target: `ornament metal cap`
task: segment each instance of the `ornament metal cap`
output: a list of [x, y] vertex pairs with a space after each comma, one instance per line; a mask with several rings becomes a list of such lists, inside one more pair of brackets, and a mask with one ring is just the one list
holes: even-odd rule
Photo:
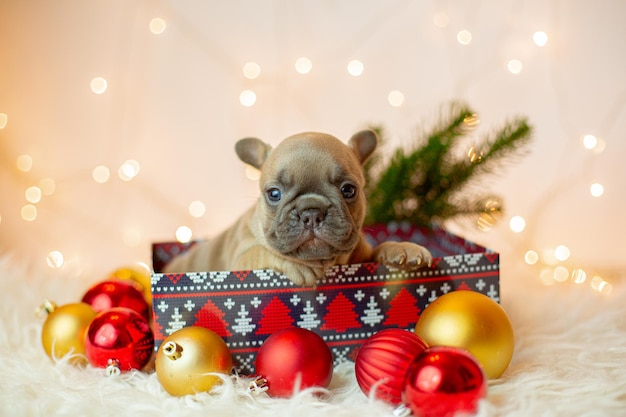
[[412, 412], [408, 406], [404, 404], [400, 404], [394, 409], [392, 413], [394, 417], [408, 417], [412, 415]]
[[121, 374], [120, 362], [116, 359], [108, 359], [107, 361], [107, 365], [105, 370], [107, 377], [113, 377], [117, 376]]
[[269, 389], [267, 381], [268, 380], [263, 377], [260, 376], [250, 382], [249, 388], [250, 392], [257, 395], [261, 393], [265, 392]]
[[47, 299], [45, 299], [41, 305], [35, 310], [35, 315], [39, 317], [42, 317], [42, 313], [44, 312], [48, 314], [52, 313], [57, 307], [56, 303]]
[[181, 357], [183, 349], [182, 346], [172, 341], [167, 341], [169, 342], [164, 343], [162, 350], [166, 357], [173, 361], [178, 359]]

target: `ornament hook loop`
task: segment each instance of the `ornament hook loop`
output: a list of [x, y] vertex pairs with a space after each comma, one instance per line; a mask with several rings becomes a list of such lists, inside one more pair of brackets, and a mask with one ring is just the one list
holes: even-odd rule
[[404, 404], [399, 404], [393, 411], [393, 416], [396, 417], [408, 417], [412, 415], [411, 409]]
[[108, 359], [107, 362], [107, 366], [105, 370], [107, 377], [113, 377], [117, 376], [121, 374], [120, 364], [119, 360], [115, 359]]
[[48, 314], [52, 313], [57, 307], [56, 303], [53, 302], [47, 299], [45, 299], [41, 305], [35, 310], [35, 315], [39, 317], [41, 317], [43, 312], [47, 313]]
[[267, 391], [269, 387], [268, 386], [267, 381], [268, 380], [261, 376], [252, 381], [251, 382], [249, 388], [250, 392], [256, 395], [260, 394]]

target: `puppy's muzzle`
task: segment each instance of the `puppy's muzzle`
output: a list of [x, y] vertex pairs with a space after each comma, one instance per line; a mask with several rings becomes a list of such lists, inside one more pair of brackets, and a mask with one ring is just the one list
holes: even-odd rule
[[307, 230], [314, 231], [318, 230], [323, 226], [328, 214], [328, 211], [332, 204], [328, 199], [322, 196], [310, 193], [312, 194], [306, 194], [297, 199], [295, 207], [295, 212], [302, 227]]
[[306, 230], [307, 229], [313, 231], [321, 227], [326, 217], [327, 212], [326, 209], [314, 208], [307, 208], [299, 213], [300, 220]]

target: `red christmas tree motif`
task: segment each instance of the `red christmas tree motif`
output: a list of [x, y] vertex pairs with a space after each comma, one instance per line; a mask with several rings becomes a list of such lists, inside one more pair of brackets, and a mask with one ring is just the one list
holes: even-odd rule
[[319, 328], [322, 330], [333, 330], [340, 333], [350, 328], [360, 328], [362, 327], [358, 320], [358, 315], [354, 312], [355, 305], [341, 292], [327, 305], [327, 313], [324, 318], [322, 326]]
[[255, 334], [271, 334], [281, 329], [293, 327], [294, 320], [290, 315], [290, 308], [282, 302], [277, 296], [274, 296], [261, 313], [262, 316], [258, 323], [258, 329]]
[[210, 300], [208, 300], [206, 304], [198, 311], [195, 316], [197, 320], [193, 325], [203, 327], [213, 331], [222, 337], [232, 336], [232, 333], [228, 329], [228, 323], [223, 318], [225, 313]]
[[460, 285], [455, 289], [458, 291], [471, 291], [471, 288], [467, 285], [465, 281], [462, 281]]
[[162, 341], [166, 338], [162, 333], [163, 329], [159, 322], [159, 317], [155, 314], [153, 314], [153, 323], [152, 321], [153, 327], [153, 331], [154, 339]]
[[416, 323], [419, 317], [420, 310], [416, 305], [416, 299], [404, 288], [402, 288], [390, 303], [391, 306], [387, 312], [387, 317], [383, 323], [386, 326], [397, 326], [403, 328], [413, 325]]

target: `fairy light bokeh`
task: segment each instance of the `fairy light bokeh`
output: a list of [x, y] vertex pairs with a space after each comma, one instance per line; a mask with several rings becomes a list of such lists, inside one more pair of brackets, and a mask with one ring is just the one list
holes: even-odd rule
[[[620, 250], [626, 230], [623, 221], [626, 132], [626, 53], [621, 46], [626, 30], [621, 20], [626, 8], [622, 2], [609, 1], [601, 9], [592, 4], [531, 1], [521, 8], [512, 0], [475, 7], [468, 4], [430, 1], [385, 2], [348, 0], [338, 5], [297, 3], [247, 3], [246, 9], [224, 2], [189, 3], [141, 0], [131, 10], [120, 0], [97, 4], [39, 1], [3, 3], [0, 7], [0, 62], [12, 63], [0, 75], [0, 185], [0, 251], [56, 270], [71, 269], [99, 276], [125, 263], [149, 263], [151, 242], [178, 239], [182, 241], [216, 235], [257, 199], [259, 170], [241, 164], [232, 151], [235, 140], [254, 135], [274, 144], [291, 133], [321, 129], [345, 140], [355, 131], [374, 124], [385, 126], [387, 154], [395, 146], [411, 147], [415, 132], [429, 129], [442, 102], [463, 99], [480, 113], [466, 123], [479, 135], [513, 115], [525, 114], [536, 129], [532, 152], [492, 177], [485, 190], [503, 198], [485, 202], [485, 211], [474, 226], [448, 224], [452, 231], [502, 253], [503, 271], [520, 263], [544, 285], [581, 285], [606, 295], [626, 268]], [[471, 164], [480, 164], [483, 152], [469, 141], [464, 149]]]

